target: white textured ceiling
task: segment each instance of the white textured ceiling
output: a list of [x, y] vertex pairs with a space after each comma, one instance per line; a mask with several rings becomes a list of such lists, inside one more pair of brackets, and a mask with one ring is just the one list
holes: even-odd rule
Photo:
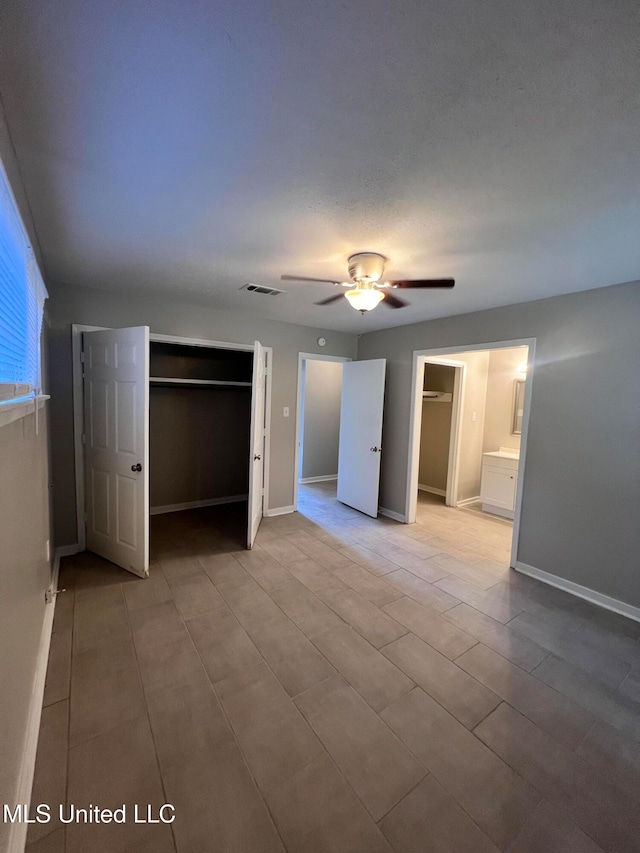
[[[170, 292], [218, 306], [330, 329], [360, 332], [640, 278], [640, 7], [637, 0], [232, 0], [3, 0], [0, 27], [0, 85], [6, 113], [43, 252], [47, 280], [104, 288]], [[332, 293], [330, 286], [286, 283], [283, 297], [259, 297], [238, 289], [249, 281], [278, 287], [281, 272], [341, 278], [350, 252], [374, 250], [389, 256], [389, 277], [456, 277], [454, 292], [410, 292], [411, 307], [392, 312], [383, 306], [363, 318], [343, 301], [322, 309], [312, 303]]]

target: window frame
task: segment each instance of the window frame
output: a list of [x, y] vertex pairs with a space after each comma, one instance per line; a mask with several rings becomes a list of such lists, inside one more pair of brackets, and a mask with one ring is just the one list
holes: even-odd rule
[[13, 227], [18, 226], [24, 246], [21, 262], [24, 266], [26, 297], [27, 302], [24, 320], [25, 328], [21, 330], [25, 337], [25, 377], [20, 377], [31, 381], [0, 380], [0, 428], [33, 412], [36, 414], [36, 430], [38, 411], [50, 397], [42, 392], [42, 362], [41, 343], [44, 314], [44, 304], [48, 296], [30, 241], [29, 236], [4, 165], [0, 157], [0, 215], [11, 215], [13, 219]]

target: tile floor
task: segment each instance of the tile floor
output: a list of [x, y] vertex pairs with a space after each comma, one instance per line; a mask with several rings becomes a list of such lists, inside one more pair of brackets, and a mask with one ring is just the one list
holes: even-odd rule
[[242, 508], [237, 506], [153, 518], [151, 578], [143, 582], [88, 553], [64, 560], [61, 581], [68, 591], [57, 604], [32, 802], [111, 806], [172, 803], [177, 811], [174, 824], [31, 825], [29, 853], [106, 852], [259, 853], [270, 851], [374, 853], [378, 851], [460, 853], [580, 853], [640, 851], [640, 626], [508, 569], [511, 528], [505, 521], [443, 506], [440, 500], [421, 495], [417, 525], [371, 519], [335, 502], [332, 483], [301, 489], [300, 513], [264, 520], [253, 552], [242, 550]]

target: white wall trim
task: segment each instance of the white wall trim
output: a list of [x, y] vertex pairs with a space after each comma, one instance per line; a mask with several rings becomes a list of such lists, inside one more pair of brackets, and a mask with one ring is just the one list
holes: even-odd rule
[[265, 509], [264, 515], [267, 517], [274, 517], [282, 515], [289, 514], [295, 512], [295, 507], [292, 505], [288, 506], [278, 507], [266, 510]]
[[480, 501], [480, 495], [476, 496], [459, 501], [456, 504], [457, 507], [462, 508], [468, 506], [472, 504]]
[[302, 478], [301, 477], [298, 481], [299, 484], [307, 484], [311, 483], [329, 481], [333, 481], [337, 480], [337, 474], [333, 475], [324, 475], [312, 477]]
[[[45, 604], [44, 614], [39, 647], [30, 700], [27, 725], [22, 753], [22, 760], [19, 773], [14, 804], [23, 804], [30, 805], [34, 776], [48, 663], [55, 608], [56, 596], [53, 596], [52, 604]], [[21, 822], [10, 825], [7, 853], [24, 853], [28, 824]], [[59, 550], [56, 549], [53, 565], [51, 589], [55, 591], [58, 587], [60, 557]]]
[[48, 395], [38, 394], [40, 395], [33, 395], [28, 398], [0, 400], [0, 427], [7, 425], [19, 419], [27, 416], [40, 410], [50, 398]]
[[418, 490], [445, 497], [446, 495], [446, 490], [445, 490], [419, 483], [418, 486]]
[[378, 512], [379, 514], [392, 519], [401, 523], [406, 523], [406, 519], [404, 515], [383, 507], [378, 507]]
[[640, 622], [640, 608], [629, 604], [579, 584], [544, 571], [519, 561], [516, 561], [514, 566], [515, 570], [588, 601], [601, 607], [617, 613], [636, 621]]
[[248, 497], [247, 493], [242, 495], [226, 496], [210, 499], [154, 507], [150, 507], [149, 515], [156, 515], [212, 506], [246, 501]]
[[297, 509], [298, 503], [298, 485], [300, 481], [300, 448], [302, 412], [302, 397], [304, 374], [303, 368], [305, 360], [310, 360], [332, 362], [341, 362], [343, 363], [353, 361], [350, 357], [335, 356], [327, 355], [323, 353], [314, 353], [298, 352], [298, 363], [296, 408], [295, 441], [293, 505], [293, 510]]

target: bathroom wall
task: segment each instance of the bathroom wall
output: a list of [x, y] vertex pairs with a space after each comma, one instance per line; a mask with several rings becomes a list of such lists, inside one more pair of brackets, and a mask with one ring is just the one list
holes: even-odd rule
[[515, 379], [523, 378], [522, 367], [526, 363], [528, 348], [517, 347], [491, 351], [489, 359], [483, 442], [483, 452], [495, 451], [502, 447], [507, 447], [516, 450], [520, 450], [520, 436], [511, 434], [513, 415]]

